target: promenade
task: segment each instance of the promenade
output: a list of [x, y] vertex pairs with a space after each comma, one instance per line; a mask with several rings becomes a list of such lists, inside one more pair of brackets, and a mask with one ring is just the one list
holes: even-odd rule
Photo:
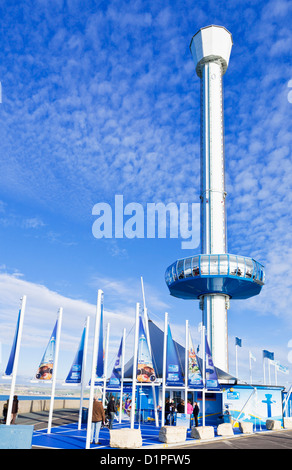
[[[196, 450], [223, 449], [244, 449], [248, 450], [259, 449], [292, 449], [292, 430], [268, 431], [257, 432], [251, 435], [245, 435], [237, 432], [233, 437], [221, 437], [217, 436], [213, 439], [209, 441], [203, 441], [191, 439], [188, 431], [188, 436], [186, 441], [178, 445], [166, 445], [158, 441], [159, 429], [150, 424], [142, 424], [141, 428], [143, 443], [141, 450], [170, 451], [179, 449], [185, 452]], [[20, 414], [17, 419], [17, 424], [26, 424], [34, 425], [34, 433], [32, 445], [32, 449], [84, 449], [86, 437], [86, 426], [82, 424], [82, 428], [79, 432], [77, 429], [78, 415], [78, 410], [74, 409], [66, 409], [62, 410], [55, 410], [53, 415], [52, 432], [49, 436], [46, 431], [48, 420], [48, 411], [43, 411], [31, 413]], [[103, 428], [100, 434], [100, 446], [91, 445], [91, 449], [109, 450], [109, 429]], [[124, 427], [130, 427], [128, 422], [122, 425]], [[114, 428], [119, 426], [116, 422]]]

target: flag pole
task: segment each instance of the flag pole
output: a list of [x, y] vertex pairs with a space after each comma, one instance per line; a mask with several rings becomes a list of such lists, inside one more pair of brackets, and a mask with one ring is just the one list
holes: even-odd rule
[[189, 340], [188, 342], [189, 336], [189, 325], [188, 320], [186, 320], [185, 335], [185, 342], [186, 346], [185, 347], [185, 398], [184, 413], [187, 414], [187, 407], [188, 389], [188, 377], [189, 349]]
[[124, 375], [124, 371], [125, 353], [125, 343], [126, 333], [126, 329], [124, 328], [123, 332], [123, 336], [122, 355], [121, 374], [121, 382], [120, 401], [120, 406], [119, 423], [121, 423], [123, 408], [123, 389]]
[[236, 351], [236, 378], [238, 378], [238, 355], [237, 357], [238, 350], [238, 346], [237, 344], [235, 345]]
[[204, 384], [203, 391], [203, 422], [203, 426], [205, 426], [205, 398], [206, 380], [206, 371], [205, 373], [206, 365], [205, 366], [206, 358], [206, 351], [205, 353], [206, 347], [206, 341], [205, 326], [206, 325], [202, 324], [202, 346], [203, 352], [202, 350], [203, 362], [203, 386]]
[[[145, 294], [144, 289], [143, 277], [141, 277], [141, 281], [143, 300], [144, 320], [146, 330], [146, 334], [148, 346], [151, 358], [153, 359], [152, 356], [149, 327], [148, 322], [148, 312], [146, 306]], [[156, 396], [155, 386], [152, 382], [153, 405], [154, 407], [155, 424], [157, 428], [159, 425], [157, 409]]]
[[249, 350], [249, 361], [250, 377], [250, 384], [252, 384], [252, 369], [251, 358], [251, 354]]
[[54, 404], [54, 400], [56, 383], [57, 373], [58, 360], [59, 352], [60, 338], [62, 319], [63, 310], [62, 306], [59, 310], [58, 321], [56, 336], [56, 346], [54, 360], [53, 366], [52, 387], [51, 394], [50, 407], [49, 414], [48, 425], [47, 434], [51, 433], [52, 421]]
[[84, 392], [84, 382], [86, 367], [87, 352], [88, 344], [88, 335], [89, 329], [90, 317], [88, 316], [86, 321], [85, 332], [84, 351], [83, 350], [82, 366], [81, 381], [80, 402], [79, 414], [78, 425], [78, 430], [82, 429], [81, 428], [82, 418], [82, 411]]
[[165, 422], [165, 401], [166, 381], [166, 360], [167, 344], [168, 324], [168, 314], [169, 313], [165, 312], [164, 334], [163, 353], [163, 366], [162, 387], [162, 400], [161, 421], [161, 426], [164, 426]]
[[103, 407], [105, 406], [106, 390], [107, 372], [108, 356], [109, 338], [110, 327], [110, 323], [108, 323], [107, 326], [106, 345], [105, 351], [104, 366], [104, 378], [103, 397]]
[[15, 353], [14, 361], [13, 365], [12, 378], [10, 390], [10, 396], [8, 406], [6, 422], [6, 425], [10, 425], [11, 420], [12, 406], [13, 402], [13, 398], [15, 391], [16, 378], [17, 374], [19, 356], [21, 339], [23, 326], [23, 322], [26, 304], [26, 295], [24, 295], [21, 300], [21, 307], [19, 320], [19, 324], [17, 338]]
[[136, 387], [137, 369], [137, 365], [138, 345], [139, 323], [139, 312], [140, 304], [136, 302], [136, 308], [135, 329], [134, 347], [133, 362], [132, 384], [132, 401], [131, 405], [130, 422], [130, 429], [134, 429], [135, 410], [136, 394]]
[[86, 449], [90, 449], [90, 442], [91, 430], [92, 418], [93, 402], [95, 381], [97, 361], [97, 356], [99, 336], [100, 331], [101, 311], [103, 299], [103, 291], [99, 289], [98, 292], [96, 313], [95, 324], [94, 339], [92, 359], [91, 379], [90, 386], [90, 391], [88, 411], [87, 427], [86, 440]]

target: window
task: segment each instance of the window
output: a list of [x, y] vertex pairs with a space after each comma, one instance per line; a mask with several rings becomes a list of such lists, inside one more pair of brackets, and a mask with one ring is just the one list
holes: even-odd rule
[[193, 276], [198, 276], [200, 274], [199, 271], [199, 258], [200, 257], [196, 256], [192, 258], [192, 270]]
[[246, 278], [250, 278], [252, 277], [253, 269], [253, 263], [251, 259], [245, 258], [245, 276]]
[[183, 279], [184, 277], [184, 260], [179, 260], [177, 264], [177, 274], [179, 279]]
[[185, 259], [185, 277], [189, 277], [192, 276], [191, 263], [192, 265], [192, 258], [189, 258]]
[[200, 258], [200, 266], [201, 274], [204, 275], [208, 275], [209, 273], [209, 256], [205, 256], [203, 254]]
[[227, 275], [228, 273], [228, 256], [226, 255], [220, 255], [219, 267], [219, 271], [220, 275]]
[[210, 274], [218, 275], [218, 255], [211, 255], [210, 258]]
[[232, 275], [236, 276], [237, 272], [237, 261], [236, 256], [231, 256], [233, 255], [229, 256], [229, 274]]

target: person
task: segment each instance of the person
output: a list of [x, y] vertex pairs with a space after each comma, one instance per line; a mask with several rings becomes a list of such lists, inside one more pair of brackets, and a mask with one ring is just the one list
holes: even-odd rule
[[12, 409], [11, 413], [12, 419], [11, 424], [15, 424], [15, 422], [18, 412], [18, 398], [15, 394], [13, 398]]
[[130, 417], [131, 407], [131, 401], [128, 397], [125, 403], [124, 410], [129, 417]]
[[199, 411], [199, 407], [197, 402], [195, 402], [194, 405], [193, 409], [193, 413], [195, 421], [195, 427], [198, 427], [198, 419]]
[[190, 400], [188, 400], [187, 407], [187, 414], [190, 414], [190, 416], [193, 412], [193, 406], [191, 404]]
[[109, 429], [112, 429], [113, 427], [113, 423], [115, 414], [117, 411], [116, 412], [115, 400], [114, 396], [112, 396], [107, 406], [107, 411], [109, 422]]
[[180, 413], [184, 413], [184, 402], [182, 399], [179, 404], [177, 406], [177, 412]]
[[94, 398], [93, 405], [92, 415], [91, 436], [91, 444], [93, 443], [93, 439], [95, 434], [95, 444], [99, 444], [99, 434], [101, 426], [101, 423], [105, 424], [105, 414], [103, 406], [101, 402], [101, 398], [99, 398], [95, 396]]
[[6, 423], [7, 414], [8, 408], [8, 399], [5, 404], [4, 402], [3, 409], [3, 419], [2, 421], [5, 425]]

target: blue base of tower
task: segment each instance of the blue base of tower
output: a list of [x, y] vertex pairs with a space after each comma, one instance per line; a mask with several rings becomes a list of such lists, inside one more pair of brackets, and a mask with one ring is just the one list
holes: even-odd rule
[[264, 283], [264, 279], [265, 275], [263, 266], [253, 259], [234, 255], [225, 254], [213, 255], [199, 255], [179, 260], [172, 264], [166, 271], [165, 279], [171, 295], [179, 298], [188, 299], [198, 299], [200, 296], [208, 294], [222, 294], [234, 299], [246, 299], [259, 294]]

